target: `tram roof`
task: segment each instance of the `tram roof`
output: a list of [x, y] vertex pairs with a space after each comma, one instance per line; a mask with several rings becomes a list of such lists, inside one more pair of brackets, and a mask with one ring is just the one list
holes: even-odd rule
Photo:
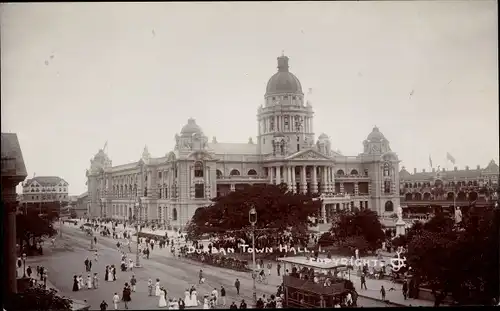
[[333, 260], [324, 258], [320, 258], [321, 262], [315, 261], [314, 262], [312, 257], [308, 260], [305, 256], [299, 256], [295, 257], [288, 257], [278, 258], [278, 260], [284, 262], [298, 265], [303, 266], [311, 267], [317, 269], [334, 269], [343, 267], [347, 267], [347, 265], [339, 264], [338, 261]]

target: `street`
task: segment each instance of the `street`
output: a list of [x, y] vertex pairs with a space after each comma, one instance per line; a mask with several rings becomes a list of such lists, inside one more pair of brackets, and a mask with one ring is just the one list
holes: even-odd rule
[[[63, 229], [63, 237], [57, 237], [56, 249], [47, 251], [45, 256], [30, 258], [26, 261], [34, 270], [37, 265], [42, 265], [48, 269], [48, 280], [60, 291], [61, 295], [80, 300], [86, 300], [94, 310], [98, 308], [103, 299], [112, 307], [112, 298], [115, 292], [121, 295], [124, 283], [130, 281], [131, 275], [135, 274], [137, 281], [137, 292], [132, 293], [132, 300], [128, 308], [145, 310], [158, 308], [158, 297], [149, 297], [147, 285], [149, 277], [154, 281], [159, 277], [161, 285], [168, 289], [167, 298], [184, 298], [184, 292], [193, 285], [197, 288], [199, 302], [203, 303], [203, 295], [208, 294], [216, 287], [219, 292], [222, 284], [226, 289], [227, 297], [227, 308], [234, 300], [238, 305], [243, 298], [250, 307], [252, 303], [252, 280], [250, 274], [206, 265], [196, 262], [172, 257], [168, 249], [160, 249], [156, 246], [152, 252], [149, 259], [141, 259], [142, 268], [134, 268], [134, 272], [120, 272], [120, 266], [121, 257], [116, 248], [116, 240], [99, 236], [97, 246], [99, 250], [98, 262], [93, 261], [92, 273], [97, 272], [99, 277], [99, 290], [81, 290], [77, 292], [72, 292], [73, 275], [80, 274], [86, 279], [84, 260], [88, 258], [94, 261], [94, 251], [90, 251], [90, 237], [73, 225], [65, 225]], [[269, 285], [257, 284], [257, 296], [275, 294], [280, 281], [279, 277], [275, 276], [269, 278]], [[105, 266], [112, 264], [117, 268], [117, 282], [104, 282]], [[365, 307], [387, 307], [388, 305], [376, 300], [359, 297], [357, 305]], [[234, 284], [237, 277], [241, 283], [240, 297], [236, 295]], [[198, 276], [201, 268], [206, 279], [204, 284], [198, 285]], [[135, 242], [129, 255], [135, 262]], [[123, 310], [124, 306], [122, 302], [119, 307]], [[122, 248], [128, 252], [127, 247]], [[47, 246], [48, 250], [53, 247]]]

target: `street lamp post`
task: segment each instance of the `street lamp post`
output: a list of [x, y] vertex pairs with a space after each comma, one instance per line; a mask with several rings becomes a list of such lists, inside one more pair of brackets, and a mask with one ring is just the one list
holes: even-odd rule
[[62, 229], [63, 225], [62, 218], [62, 203], [63, 202], [59, 201], [60, 205], [59, 203], [59, 215], [60, 228], [59, 230], [60, 236], [62, 239]]
[[257, 221], [257, 213], [253, 205], [249, 212], [249, 221], [252, 227], [252, 235], [251, 233], [252, 239], [252, 258], [253, 266], [252, 270], [253, 288], [253, 302], [255, 307], [257, 303], [256, 282], [256, 268], [255, 247], [255, 225]]
[[[136, 233], [136, 258], [135, 267], [137, 268], [141, 267], [140, 263], [140, 259], [139, 248], [140, 238], [139, 234], [142, 229], [137, 220], [137, 215], [136, 217], [136, 221], [135, 225]], [[135, 204], [135, 214], [136, 216], [140, 208], [140, 199], [138, 199]]]
[[26, 278], [26, 254], [24, 253], [22, 254], [23, 268], [23, 278]]

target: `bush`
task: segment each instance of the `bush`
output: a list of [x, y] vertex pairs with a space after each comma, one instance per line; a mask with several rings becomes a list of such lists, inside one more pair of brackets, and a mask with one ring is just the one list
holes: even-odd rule
[[68, 298], [58, 296], [56, 290], [52, 289], [48, 290], [43, 288], [43, 286], [28, 287], [24, 292], [15, 294], [6, 299], [4, 308], [10, 310], [36, 310], [40, 311], [59, 310], [72, 310], [72, 300]]

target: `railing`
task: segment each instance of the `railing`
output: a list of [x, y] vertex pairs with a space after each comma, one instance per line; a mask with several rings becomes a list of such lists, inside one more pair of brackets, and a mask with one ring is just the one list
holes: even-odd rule
[[339, 175], [335, 174], [335, 178], [338, 179], [369, 179], [369, 176], [363, 175], [349, 175], [351, 174], [345, 175]]
[[334, 295], [342, 293], [345, 289], [345, 280], [339, 280], [339, 282], [333, 283], [329, 286], [324, 286], [324, 284], [319, 283], [315, 283], [311, 280], [306, 280], [295, 277], [288, 275], [283, 276], [283, 281], [284, 285], [290, 287], [307, 291], [319, 294], [328, 295]]
[[217, 176], [217, 180], [232, 180], [237, 179], [254, 180], [258, 180], [269, 179], [269, 177], [267, 176], [262, 176], [250, 175], [252, 176], [244, 175], [234, 175], [230, 176]]

